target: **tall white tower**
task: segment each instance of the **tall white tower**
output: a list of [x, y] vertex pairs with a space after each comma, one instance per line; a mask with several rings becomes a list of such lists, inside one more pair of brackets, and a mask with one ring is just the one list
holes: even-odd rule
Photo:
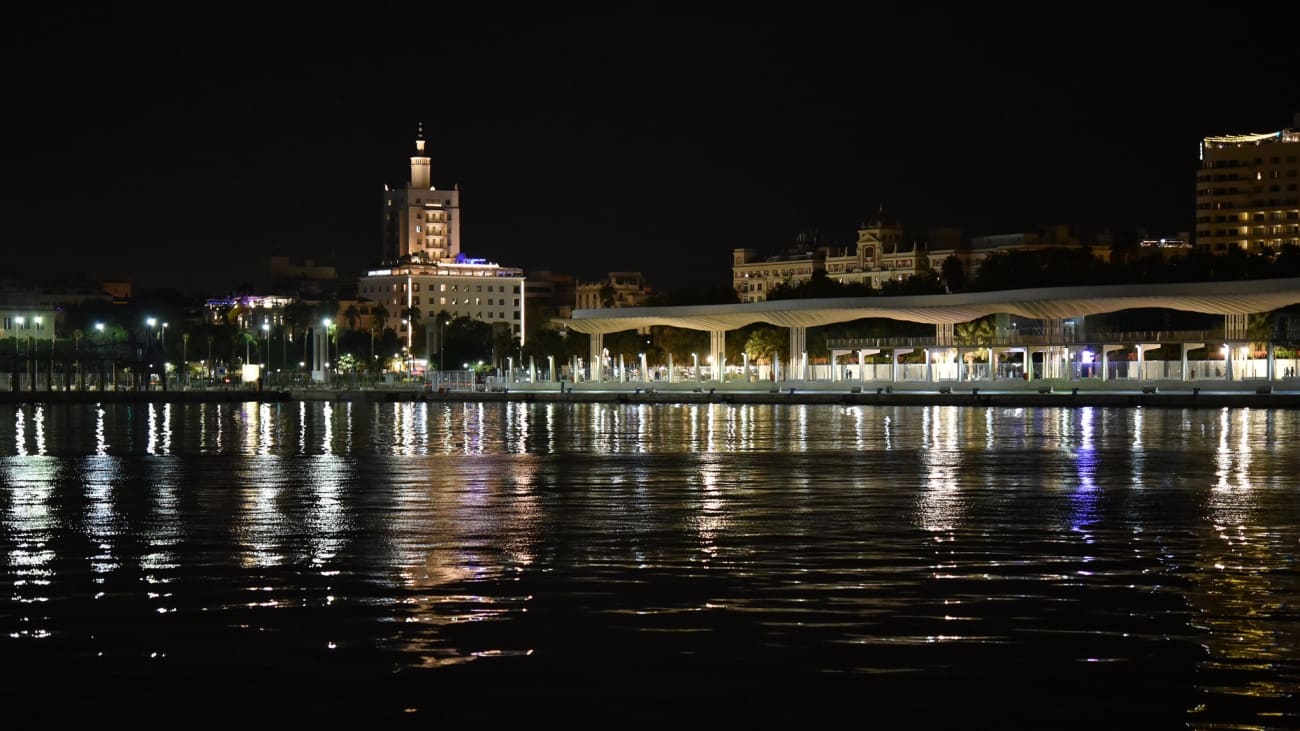
[[407, 185], [396, 188], [385, 187], [383, 252], [380, 261], [391, 262], [408, 258], [426, 262], [454, 261], [461, 251], [460, 234], [459, 190], [456, 186], [451, 190], [438, 190], [431, 182], [431, 159], [427, 154], [422, 124], [418, 128], [414, 154], [410, 159], [410, 180]]

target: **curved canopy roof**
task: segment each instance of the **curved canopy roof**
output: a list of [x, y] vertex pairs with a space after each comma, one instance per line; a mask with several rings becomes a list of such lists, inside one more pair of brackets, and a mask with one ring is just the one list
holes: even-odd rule
[[572, 317], [564, 321], [571, 330], [587, 333], [609, 333], [656, 325], [701, 330], [733, 330], [759, 321], [782, 327], [812, 327], [867, 318], [883, 318], [933, 324], [957, 324], [1000, 312], [1038, 319], [1061, 319], [1138, 308], [1159, 308], [1225, 315], [1267, 312], [1300, 302], [1300, 277], [1246, 281], [1058, 287], [941, 295], [783, 300], [736, 304], [575, 310]]

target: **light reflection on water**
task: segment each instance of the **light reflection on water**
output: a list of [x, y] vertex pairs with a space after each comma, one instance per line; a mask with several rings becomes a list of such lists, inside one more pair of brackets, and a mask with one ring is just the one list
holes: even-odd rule
[[[578, 692], [550, 679], [575, 673], [625, 675], [633, 686], [699, 672], [753, 684], [839, 676], [856, 693], [888, 686], [900, 696], [928, 694], [936, 676], [974, 689], [1022, 688], [1018, 703], [1082, 703], [1099, 695], [1142, 704], [1156, 725], [1271, 726], [1290, 724], [1298, 672], [1295, 553], [1300, 540], [1299, 457], [1292, 448], [1300, 415], [1289, 411], [818, 406], [419, 403], [176, 404], [0, 407], [0, 503], [10, 607], [0, 615], [5, 640], [37, 678], [70, 665], [90, 678], [131, 668], [135, 658], [166, 661], [156, 672], [211, 683], [214, 674], [292, 658], [298, 674], [371, 680], [366, 667], [522, 674], [561, 696]], [[685, 681], [673, 691], [681, 703], [707, 705], [712, 696]], [[412, 689], [393, 706], [431, 710], [431, 699]]]

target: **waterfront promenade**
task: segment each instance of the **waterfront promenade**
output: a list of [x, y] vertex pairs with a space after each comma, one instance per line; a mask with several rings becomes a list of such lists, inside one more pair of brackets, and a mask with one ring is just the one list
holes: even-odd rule
[[1195, 387], [1183, 382], [1101, 381], [1096, 379], [910, 384], [875, 382], [767, 382], [643, 384], [611, 382], [599, 383], [522, 383], [482, 390], [440, 391], [417, 385], [396, 384], [364, 389], [335, 389], [319, 388], [258, 391], [254, 388], [124, 391], [0, 391], [0, 403], [215, 403], [324, 401], [364, 403], [405, 402], [497, 402], [681, 404], [722, 403], [747, 404], [872, 404], [901, 406], [950, 405], [1028, 407], [1057, 406], [1211, 408], [1238, 407], [1271, 408], [1300, 408], [1300, 377], [1271, 381], [1200, 381]]

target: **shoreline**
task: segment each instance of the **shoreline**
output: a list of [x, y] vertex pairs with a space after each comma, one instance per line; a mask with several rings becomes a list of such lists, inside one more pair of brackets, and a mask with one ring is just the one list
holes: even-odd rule
[[86, 391], [0, 392], [0, 403], [19, 404], [343, 402], [380, 403], [421, 402], [450, 403], [604, 403], [660, 405], [721, 404], [812, 404], [912, 406], [1077, 407], [1234, 408], [1300, 408], [1300, 390], [1278, 390], [1275, 385], [1231, 384], [1233, 388], [1189, 387], [1174, 388], [1136, 383], [1106, 390], [1042, 382], [1021, 388], [951, 387], [926, 384], [929, 388], [849, 387], [842, 383], [755, 389], [752, 384], [727, 384], [720, 386], [637, 387], [633, 384], [563, 384], [545, 384], [548, 388], [436, 392], [413, 388], [265, 390], [243, 389], [220, 390]]

